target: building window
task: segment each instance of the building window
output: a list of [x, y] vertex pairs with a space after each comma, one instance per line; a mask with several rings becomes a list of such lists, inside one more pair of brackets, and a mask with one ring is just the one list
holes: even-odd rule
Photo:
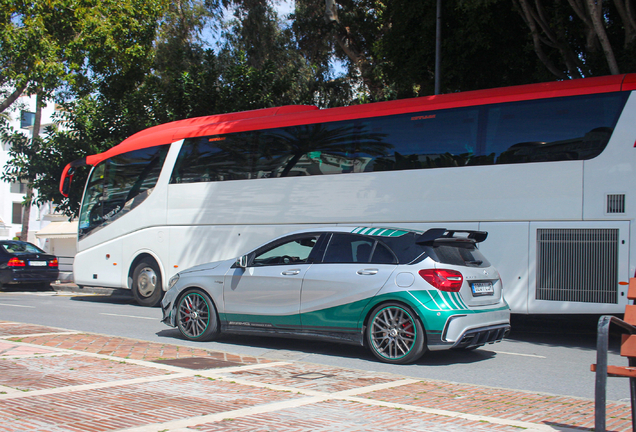
[[12, 205], [12, 223], [15, 224], [22, 224], [23, 208], [22, 204], [15, 201]]
[[21, 126], [19, 126], [23, 129], [28, 129], [33, 127], [34, 126], [35, 118], [35, 113], [26, 111], [22, 110], [24, 111], [21, 111], [21, 116], [20, 118], [21, 122]]
[[11, 183], [10, 188], [10, 193], [26, 194], [27, 190], [27, 184], [25, 183]]

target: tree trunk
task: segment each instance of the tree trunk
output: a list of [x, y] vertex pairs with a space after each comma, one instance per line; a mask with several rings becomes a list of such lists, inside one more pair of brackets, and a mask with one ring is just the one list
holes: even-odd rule
[[623, 23], [624, 28], [625, 32], [625, 41], [624, 43], [625, 47], [636, 41], [636, 18], [632, 9], [630, 0], [614, 0], [615, 5]]
[[[27, 186], [26, 196], [24, 204], [24, 210], [20, 240], [24, 241], [28, 241], [28, 234], [33, 194], [33, 186], [30, 180]], [[38, 92], [36, 99], [36, 107], [34, 123], [32, 134], [31, 146], [37, 145], [41, 123], [42, 109], [42, 93]]]
[[12, 93], [4, 100], [0, 103], [0, 112], [2, 112], [10, 106], [22, 93], [26, 87], [26, 84], [18, 88]]
[[604, 52], [611, 74], [620, 74], [617, 62], [603, 23], [602, 6], [602, 0], [598, 0], [599, 5], [595, 3], [595, 0], [587, 0], [587, 4], [592, 22]]
[[[538, 22], [540, 13], [533, 13], [532, 7], [527, 0], [516, 0], [522, 17], [530, 29], [533, 42], [534, 50], [538, 57], [550, 72], [560, 79], [569, 79], [568, 75], [565, 73], [556, 65], [552, 61], [543, 49], [543, 43], [547, 42], [542, 41], [540, 24]], [[556, 45], [556, 40], [550, 40], [551, 47]], [[547, 35], [550, 39], [550, 34]]]

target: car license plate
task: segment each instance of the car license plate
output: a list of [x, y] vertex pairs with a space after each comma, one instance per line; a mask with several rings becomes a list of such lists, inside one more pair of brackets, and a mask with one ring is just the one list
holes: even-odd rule
[[479, 296], [492, 295], [494, 294], [494, 290], [493, 285], [490, 281], [485, 283], [473, 283], [472, 286], [472, 291], [474, 296]]
[[29, 261], [29, 265], [32, 266], [47, 266], [47, 262], [45, 261]]

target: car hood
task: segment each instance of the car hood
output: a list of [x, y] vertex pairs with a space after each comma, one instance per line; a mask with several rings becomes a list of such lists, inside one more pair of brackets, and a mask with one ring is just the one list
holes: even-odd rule
[[207, 263], [198, 265], [187, 269], [180, 272], [181, 275], [185, 275], [191, 273], [203, 271], [207, 271], [212, 270], [220, 266], [222, 266], [227, 269], [227, 267], [232, 265], [236, 260], [236, 258], [228, 260]]

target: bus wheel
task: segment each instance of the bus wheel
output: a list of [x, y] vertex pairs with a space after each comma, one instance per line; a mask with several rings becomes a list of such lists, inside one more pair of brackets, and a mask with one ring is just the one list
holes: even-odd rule
[[163, 294], [161, 279], [161, 275], [157, 265], [154, 261], [145, 259], [136, 266], [133, 272], [132, 289], [133, 296], [139, 305], [151, 307], [157, 306], [161, 301]]
[[215, 339], [219, 333], [217, 313], [211, 299], [205, 292], [197, 290], [188, 290], [180, 299], [178, 303], [177, 314], [177, 325], [182, 335], [189, 340], [198, 341], [207, 341]]
[[426, 351], [424, 330], [422, 325], [412, 310], [406, 306], [399, 303], [384, 303], [375, 308], [371, 315], [366, 331], [367, 343], [374, 355], [383, 362], [395, 364], [404, 364], [416, 361]]

